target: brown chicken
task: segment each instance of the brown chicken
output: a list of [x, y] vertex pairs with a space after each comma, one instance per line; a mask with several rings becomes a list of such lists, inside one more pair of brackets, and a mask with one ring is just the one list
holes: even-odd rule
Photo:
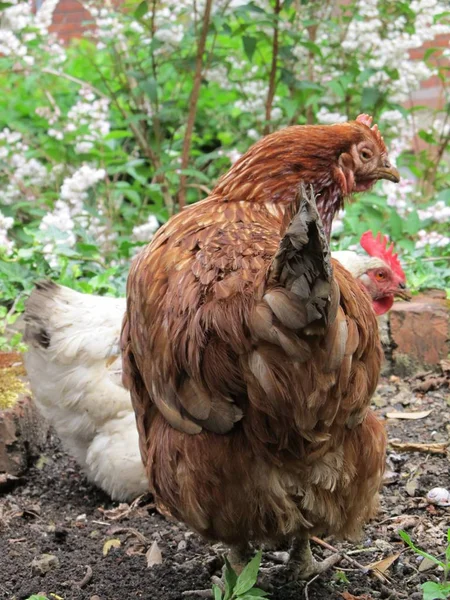
[[[330, 566], [331, 560], [316, 564], [309, 548], [309, 535], [329, 533], [353, 537], [375, 510], [384, 465], [385, 439], [383, 428], [368, 407], [377, 383], [382, 355], [375, 314], [368, 295], [339, 263], [331, 264], [327, 241], [333, 216], [350, 192], [367, 190], [379, 179], [399, 180], [398, 172], [389, 162], [382, 136], [366, 114], [355, 121], [336, 125], [290, 127], [261, 139], [223, 176], [209, 197], [172, 217], [132, 265], [128, 281], [127, 308], [122, 334], [125, 385], [130, 389], [139, 432], [141, 452], [153, 494], [160, 507], [210, 540], [219, 540], [231, 546], [230, 562], [239, 571], [248, 557], [249, 542], [294, 540], [289, 567], [292, 576], [305, 578]], [[325, 233], [316, 210], [314, 194]]]

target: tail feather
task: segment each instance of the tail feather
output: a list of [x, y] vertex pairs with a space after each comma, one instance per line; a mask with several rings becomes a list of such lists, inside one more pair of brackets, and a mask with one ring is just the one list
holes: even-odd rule
[[330, 252], [321, 220], [316, 207], [313, 190], [302, 185], [299, 191], [297, 203], [298, 210], [287, 228], [269, 269], [266, 281], [266, 292], [263, 298], [283, 325], [293, 329], [303, 329], [313, 324], [326, 326], [333, 321], [337, 309], [336, 294], [339, 299], [339, 289], [334, 286]]
[[119, 341], [121, 322], [125, 309], [125, 299], [102, 297], [80, 293], [49, 281], [44, 281], [37, 284], [27, 302], [24, 319], [26, 324], [24, 339], [32, 349], [42, 352], [63, 363], [71, 362], [75, 359], [82, 361], [105, 359], [119, 354]]

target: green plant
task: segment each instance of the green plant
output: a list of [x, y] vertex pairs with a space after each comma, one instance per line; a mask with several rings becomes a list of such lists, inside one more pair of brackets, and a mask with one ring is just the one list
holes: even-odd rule
[[27, 600], [47, 600], [49, 599], [45, 596], [37, 595], [33, 595], [26, 599]]
[[22, 306], [20, 304], [18, 308], [16, 303], [9, 312], [5, 306], [0, 306], [0, 352], [10, 352], [12, 351], [21, 352], [25, 350], [26, 346], [22, 341], [22, 334], [19, 332], [11, 331], [10, 326], [14, 324], [21, 313]]
[[[446, 159], [450, 138], [449, 64], [444, 49], [428, 47], [422, 59], [411, 59], [409, 51], [450, 30], [446, 0], [418, 0], [412, 4], [379, 0], [369, 7], [365, 0], [347, 3], [264, 0], [215, 0], [211, 5], [190, 0], [138, 1], [108, 4], [95, 0], [83, 0], [92, 27], [84, 38], [62, 47], [49, 31], [52, 0], [47, 0], [35, 15], [29, 2], [13, 0], [0, 6], [0, 30], [5, 39], [0, 54], [0, 252], [0, 301], [9, 311], [17, 296], [26, 297], [36, 281], [47, 277], [84, 292], [122, 296], [131, 259], [173, 212], [205, 197], [232, 162], [262, 135], [286, 125], [343, 121], [365, 111], [373, 114], [405, 177], [399, 186], [386, 182], [347, 206], [341, 218], [336, 219], [332, 242], [339, 249], [357, 247], [361, 233], [367, 229], [381, 230], [393, 240], [407, 266], [407, 280], [414, 291], [435, 286], [450, 289], [449, 237], [446, 224], [450, 215], [450, 170]], [[440, 84], [443, 106], [423, 119], [419, 107], [405, 108], [412, 93], [431, 75]], [[426, 148], [410, 145], [425, 141]]]
[[429, 560], [442, 568], [443, 572], [442, 582], [428, 581], [422, 584], [423, 596], [423, 600], [447, 600], [450, 596], [450, 582], [448, 579], [450, 572], [450, 527], [447, 531], [447, 544], [444, 559], [442, 560], [424, 551], [416, 546], [412, 541], [410, 536], [403, 530], [399, 531], [399, 534], [403, 541], [417, 554]]
[[225, 557], [225, 570], [224, 579], [225, 587], [223, 592], [218, 585], [213, 585], [214, 600], [248, 600], [256, 598], [265, 598], [269, 595], [264, 591], [258, 588], [254, 587], [256, 583], [262, 555], [260, 550], [253, 559], [248, 563], [239, 576], [235, 572]]

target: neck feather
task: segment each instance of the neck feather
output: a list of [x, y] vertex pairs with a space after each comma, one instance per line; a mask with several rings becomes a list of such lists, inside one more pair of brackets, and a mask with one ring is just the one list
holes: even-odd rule
[[313, 185], [316, 196], [317, 205], [327, 236], [330, 236], [333, 217], [343, 204], [342, 190], [333, 175], [341, 149], [340, 145], [323, 144], [323, 136], [328, 134], [338, 126], [310, 127], [297, 126], [288, 128], [264, 138], [257, 143], [233, 165], [229, 172], [220, 179], [213, 192], [217, 200], [226, 202], [245, 201], [268, 204], [272, 203], [286, 207], [294, 202], [300, 183]]

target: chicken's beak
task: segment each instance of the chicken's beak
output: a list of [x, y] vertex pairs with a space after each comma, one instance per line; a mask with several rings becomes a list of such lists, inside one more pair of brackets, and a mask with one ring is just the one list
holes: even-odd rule
[[398, 170], [387, 161], [383, 165], [377, 168], [373, 173], [373, 177], [378, 180], [383, 179], [391, 181], [395, 183], [399, 183], [400, 179], [400, 174]]
[[408, 302], [411, 301], [412, 297], [411, 293], [409, 291], [404, 283], [400, 283], [394, 293], [394, 296]]

